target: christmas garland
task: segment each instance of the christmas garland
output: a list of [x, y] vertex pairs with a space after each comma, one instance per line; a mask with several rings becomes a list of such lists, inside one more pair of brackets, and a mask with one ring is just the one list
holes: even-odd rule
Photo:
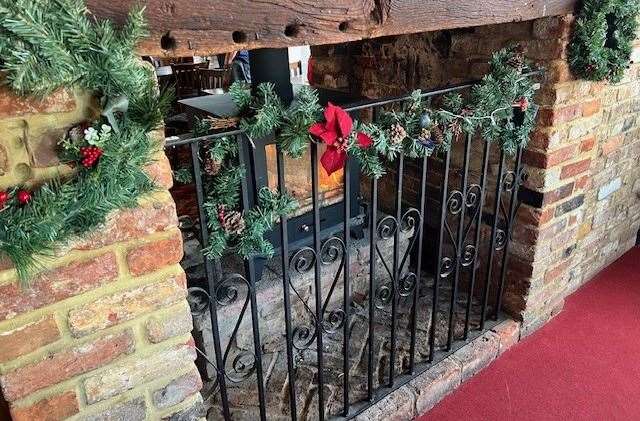
[[635, 39], [638, 26], [637, 18], [640, 11], [640, 2], [636, 0], [584, 0], [577, 18], [573, 35], [569, 50], [570, 57], [569, 61], [572, 71], [577, 75], [585, 79], [595, 81], [608, 80], [615, 83], [620, 81], [629, 65], [632, 51], [632, 44]]
[[265, 187], [258, 192], [258, 205], [243, 213], [241, 205], [240, 195], [242, 180], [246, 175], [245, 169], [238, 163], [238, 146], [235, 138], [223, 137], [206, 145], [206, 156], [204, 163], [206, 198], [204, 206], [207, 217], [209, 236], [209, 245], [202, 251], [208, 258], [219, 258], [227, 251], [232, 250], [246, 258], [256, 255], [271, 257], [274, 252], [273, 246], [265, 237], [280, 217], [295, 212], [298, 203], [288, 194], [278, 194]]
[[97, 20], [91, 16], [82, 0], [48, 0], [44, 1], [0, 0], [0, 70], [4, 75], [4, 83], [21, 96], [44, 97], [61, 88], [75, 87], [92, 92], [101, 100], [102, 114], [71, 129], [61, 142], [61, 162], [74, 169], [70, 176], [49, 181], [37, 187], [26, 185], [0, 192], [0, 253], [9, 257], [15, 265], [19, 278], [24, 282], [41, 267], [42, 258], [55, 255], [55, 250], [74, 239], [100, 227], [112, 211], [137, 205], [139, 196], [154, 190], [154, 183], [144, 170], [161, 146], [149, 133], [161, 124], [164, 113], [171, 101], [171, 96], [158, 91], [153, 70], [144, 65], [134, 53], [134, 48], [139, 39], [147, 34], [142, 7], [132, 9], [125, 25], [117, 30], [109, 21]]
[[453, 141], [463, 134], [481, 134], [485, 140], [498, 142], [507, 153], [513, 154], [519, 146], [525, 145], [534, 126], [538, 107], [531, 102], [537, 85], [528, 74], [532, 69], [525, 63], [523, 50], [516, 45], [495, 53], [490, 62], [491, 71], [464, 97], [460, 94], [450, 94], [443, 97], [440, 107], [431, 107], [425, 103], [419, 90], [414, 92], [400, 110], [386, 110], [375, 123], [354, 121], [345, 110], [330, 103], [321, 114], [317, 91], [304, 86], [289, 107], [284, 107], [271, 84], [263, 83], [258, 86], [256, 95], [252, 95], [248, 86], [238, 83], [231, 85], [230, 94], [238, 109], [240, 116], [208, 119], [209, 129], [240, 127], [251, 139], [260, 138], [275, 133], [275, 138], [284, 153], [294, 158], [301, 158], [310, 142], [324, 143], [328, 148], [321, 158], [322, 165], [329, 174], [343, 167], [346, 155], [350, 155], [357, 159], [364, 174], [376, 178], [384, 176], [386, 166], [401, 153], [410, 158], [429, 156], [435, 152], [449, 149]]
[[[531, 70], [525, 64], [523, 51], [517, 46], [498, 51], [491, 59], [491, 72], [472, 88], [468, 98], [455, 94], [444, 96], [441, 108], [430, 108], [423, 100], [421, 91], [414, 91], [402, 109], [383, 112], [376, 123], [354, 122], [346, 111], [330, 103], [321, 114], [317, 91], [303, 86], [294, 102], [285, 108], [270, 83], [259, 84], [255, 97], [247, 85], [237, 83], [231, 86], [230, 95], [240, 111], [240, 117], [211, 118], [197, 121], [193, 135], [202, 136], [212, 131], [239, 126], [252, 139], [264, 137], [275, 133], [276, 141], [287, 156], [301, 158], [311, 142], [325, 143], [327, 147], [320, 161], [325, 170], [330, 174], [342, 168], [348, 154], [358, 160], [364, 175], [377, 178], [384, 175], [387, 164], [395, 160], [401, 152], [410, 158], [418, 158], [449, 149], [453, 141], [463, 134], [480, 134], [488, 141], [499, 142], [504, 151], [512, 155], [518, 147], [526, 145], [535, 122], [538, 107], [531, 103], [536, 84], [526, 73]], [[264, 187], [258, 194], [258, 206], [243, 214], [240, 205], [241, 180], [245, 175], [245, 169], [239, 166], [237, 143], [233, 138], [221, 138], [209, 144], [204, 166], [208, 179], [205, 184], [208, 194], [205, 202], [210, 242], [204, 253], [210, 258], [218, 258], [231, 249], [244, 257], [259, 255], [269, 257], [273, 255], [273, 246], [264, 238], [281, 216], [292, 213], [297, 207], [297, 202], [287, 194], [279, 195]]]

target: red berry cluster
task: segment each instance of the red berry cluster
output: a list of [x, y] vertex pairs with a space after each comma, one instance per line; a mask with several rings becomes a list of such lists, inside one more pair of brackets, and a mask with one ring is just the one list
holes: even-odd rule
[[4, 207], [8, 201], [10, 197], [8, 193], [4, 191], [0, 191], [0, 209]]
[[218, 220], [221, 224], [224, 221], [225, 217], [225, 207], [223, 206], [219, 206], [218, 211]]
[[80, 148], [80, 153], [82, 157], [81, 164], [86, 168], [91, 168], [96, 165], [97, 162], [103, 153], [102, 149], [96, 146], [86, 146]]
[[[21, 205], [25, 205], [31, 201], [32, 197], [32, 193], [27, 190], [19, 190], [16, 195], [17, 202]], [[6, 206], [10, 199], [10, 194], [5, 191], [0, 191], [0, 210]]]
[[32, 196], [31, 192], [30, 192], [26, 190], [19, 190], [17, 194], [17, 199], [20, 204], [24, 205], [28, 203], [31, 200]]

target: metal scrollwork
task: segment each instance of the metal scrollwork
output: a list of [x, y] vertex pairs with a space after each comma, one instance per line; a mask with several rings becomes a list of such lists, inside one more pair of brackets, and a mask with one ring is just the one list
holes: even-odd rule
[[377, 229], [378, 238], [382, 240], [386, 240], [391, 239], [394, 235], [398, 224], [396, 220], [393, 216], [387, 216], [378, 221]]
[[505, 246], [507, 242], [507, 235], [505, 231], [501, 229], [497, 229], [496, 234], [495, 250], [498, 251], [502, 250]]
[[472, 265], [476, 258], [477, 250], [476, 252], [476, 247], [472, 244], [468, 244], [464, 247], [461, 259], [461, 265], [464, 267], [468, 267]]
[[323, 331], [327, 333], [334, 333], [338, 331], [342, 328], [344, 324], [346, 319], [346, 315], [343, 309], [337, 309], [330, 312], [324, 317], [323, 324]]
[[375, 293], [375, 307], [381, 310], [388, 306], [392, 302], [394, 295], [394, 287], [392, 282], [387, 282], [380, 285], [376, 288]]
[[421, 224], [422, 220], [422, 216], [420, 211], [415, 208], [410, 208], [402, 215], [400, 227], [401, 232], [405, 233], [409, 232], [414, 229]]
[[512, 192], [515, 188], [518, 177], [515, 172], [511, 171], [509, 171], [504, 174], [502, 181], [503, 190], [507, 192]]
[[202, 288], [196, 287], [192, 287], [188, 289], [188, 293], [187, 300], [189, 304], [192, 316], [195, 317], [203, 316], [207, 312], [209, 308], [211, 298], [208, 292]]
[[482, 195], [482, 186], [475, 184], [473, 184], [468, 187], [465, 203], [467, 208], [472, 209], [479, 205], [479, 202]]
[[316, 254], [312, 247], [303, 247], [291, 256], [290, 261], [290, 267], [300, 274], [306, 273], [312, 270], [315, 264], [316, 258]]
[[441, 260], [440, 267], [441, 278], [446, 278], [454, 272], [456, 259], [455, 258], [447, 257], [443, 257]]
[[292, 332], [292, 337], [293, 345], [296, 349], [300, 350], [304, 350], [308, 348], [312, 345], [315, 340], [316, 334], [315, 323], [311, 323], [310, 325], [301, 325], [294, 328]]
[[417, 283], [417, 277], [415, 273], [410, 272], [401, 277], [398, 283], [398, 294], [402, 297], [408, 297], [412, 294], [416, 287]]
[[329, 265], [335, 262], [340, 258], [344, 256], [345, 250], [345, 243], [341, 238], [337, 237], [332, 237], [324, 242], [321, 248], [320, 258], [322, 265]]
[[[251, 351], [241, 351], [234, 355], [229, 368], [225, 370], [226, 376], [231, 382], [236, 383], [241, 382], [252, 375], [255, 371], [256, 367], [256, 357]], [[228, 356], [225, 356], [225, 367], [226, 365]]]
[[453, 215], [458, 215], [462, 210], [464, 206], [465, 200], [462, 192], [458, 190], [455, 190], [451, 192], [447, 201], [447, 208], [449, 213]]

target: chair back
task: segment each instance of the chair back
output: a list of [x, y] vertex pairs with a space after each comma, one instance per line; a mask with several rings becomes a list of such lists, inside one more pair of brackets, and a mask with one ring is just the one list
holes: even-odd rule
[[201, 90], [206, 89], [212, 89], [223, 88], [223, 89], [227, 87], [230, 74], [229, 69], [199, 69], [199, 76], [200, 84], [199, 86]]
[[298, 62], [289, 63], [290, 75], [293, 78], [300, 77], [302, 74], [302, 62], [300, 61], [296, 61]]
[[177, 99], [182, 99], [194, 96], [196, 96], [199, 87], [198, 72], [202, 65], [203, 64], [186, 63], [182, 64], [172, 64], [172, 73], [174, 77], [176, 86], [176, 93]]

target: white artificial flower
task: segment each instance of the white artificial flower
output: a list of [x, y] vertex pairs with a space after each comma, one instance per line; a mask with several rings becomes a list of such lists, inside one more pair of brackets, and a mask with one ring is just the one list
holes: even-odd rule
[[92, 127], [87, 128], [89, 129], [85, 129], [84, 133], [84, 137], [87, 142], [92, 145], [96, 143], [95, 142], [99, 140], [99, 135], [97, 131]]
[[111, 132], [112, 128], [112, 127], [106, 124], [102, 124], [101, 128], [102, 134], [109, 134]]

